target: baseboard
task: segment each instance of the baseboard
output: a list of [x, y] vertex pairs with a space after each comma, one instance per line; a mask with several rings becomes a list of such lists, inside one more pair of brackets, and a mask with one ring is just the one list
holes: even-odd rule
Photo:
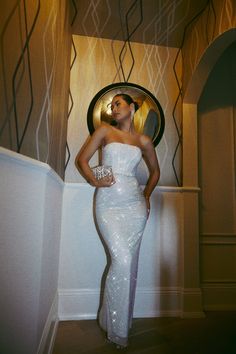
[[203, 303], [202, 298], [202, 292], [200, 288], [182, 288], [181, 291], [181, 318], [201, 318], [205, 317], [205, 312], [204, 314], [202, 303]]
[[180, 317], [180, 288], [176, 287], [162, 287], [160, 288], [138, 288], [136, 294], [134, 310], [134, 317], [137, 318], [166, 317]]
[[[204, 317], [203, 312], [193, 304], [199, 294], [199, 289], [196, 289], [196, 293], [194, 293], [194, 289], [191, 290], [191, 296], [193, 300], [191, 308], [184, 312], [181, 306], [182, 303], [183, 289], [179, 287], [172, 287], [168, 288], [137, 288], [134, 309], [134, 317], [137, 318], [166, 317]], [[70, 320], [93, 319], [97, 319], [97, 311], [99, 306], [100, 290], [98, 289], [59, 289], [59, 320]]]
[[204, 301], [204, 309], [208, 311], [235, 311], [236, 309], [236, 283], [228, 282], [230, 283], [206, 283], [202, 284], [202, 289]]
[[45, 324], [41, 338], [40, 342], [38, 347], [37, 354], [51, 354], [52, 352], [55, 339], [57, 330], [58, 322], [58, 294], [56, 293]]
[[91, 319], [95, 319], [97, 316], [97, 310], [99, 305], [99, 301], [100, 293], [99, 289], [59, 289], [58, 294], [59, 297], [58, 302], [58, 316], [60, 321], [65, 320], [72, 320]]
[[49, 345], [47, 346], [46, 344], [45, 348], [44, 354], [52, 354], [53, 350], [54, 344], [56, 337], [59, 321], [58, 316], [56, 320], [54, 323], [54, 324], [51, 334], [52, 332], [52, 334], [48, 336], [49, 341], [47, 342], [49, 343], [45, 343]]

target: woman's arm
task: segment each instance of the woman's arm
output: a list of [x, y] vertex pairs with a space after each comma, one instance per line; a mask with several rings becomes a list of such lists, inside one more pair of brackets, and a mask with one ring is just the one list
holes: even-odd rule
[[144, 189], [144, 197], [145, 197], [148, 210], [149, 213], [150, 209], [150, 201], [149, 199], [153, 191], [159, 180], [160, 176], [160, 170], [158, 161], [155, 149], [151, 140], [151, 139], [145, 136], [145, 138], [143, 138], [143, 144], [142, 142], [143, 150], [143, 157], [147, 165], [149, 172], [149, 177], [146, 185]]
[[107, 187], [111, 186], [114, 182], [113, 176], [108, 176], [98, 180], [94, 177], [93, 173], [89, 165], [89, 161], [94, 154], [104, 142], [107, 133], [107, 129], [108, 129], [105, 125], [101, 125], [93, 134], [89, 139], [84, 145], [78, 153], [75, 160], [75, 165], [79, 171], [87, 181], [90, 184], [95, 187]]

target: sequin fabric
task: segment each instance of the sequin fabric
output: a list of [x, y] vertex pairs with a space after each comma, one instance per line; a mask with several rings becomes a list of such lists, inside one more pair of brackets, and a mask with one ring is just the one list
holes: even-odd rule
[[103, 165], [111, 165], [116, 183], [110, 187], [106, 188], [98, 188], [95, 195], [95, 209], [97, 225], [110, 255], [110, 264], [105, 283], [102, 305], [99, 314], [99, 323], [103, 330], [107, 331], [107, 336], [109, 340], [119, 345], [126, 346], [128, 342], [128, 335], [132, 321], [135, 293], [137, 274], [139, 252], [142, 236], [147, 218], [147, 210], [144, 196], [135, 176], [137, 167], [142, 157], [141, 150], [136, 146], [115, 142], [107, 144], [103, 151]]

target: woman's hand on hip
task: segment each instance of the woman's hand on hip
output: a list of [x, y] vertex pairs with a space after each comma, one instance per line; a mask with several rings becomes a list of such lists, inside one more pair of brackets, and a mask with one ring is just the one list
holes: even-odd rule
[[100, 188], [101, 187], [110, 187], [114, 184], [116, 183], [113, 175], [111, 176], [107, 176], [102, 178], [97, 181], [97, 183], [96, 187]]

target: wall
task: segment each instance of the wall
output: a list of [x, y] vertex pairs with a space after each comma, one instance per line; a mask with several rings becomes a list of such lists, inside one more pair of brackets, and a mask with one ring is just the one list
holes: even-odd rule
[[[66, 182], [82, 182], [84, 181], [75, 168], [74, 161], [76, 155], [89, 133], [87, 127], [87, 111], [90, 103], [95, 94], [104, 87], [112, 83], [123, 81], [119, 65], [119, 54], [124, 43], [121, 41], [115, 41], [82, 36], [73, 36], [75, 48], [77, 55], [71, 71], [71, 92], [73, 100], [73, 104], [68, 123], [68, 143], [71, 155], [69, 163], [66, 170]], [[174, 61], [176, 56], [177, 48], [164, 47], [153, 45], [147, 45], [139, 43], [131, 43], [133, 53], [135, 60], [134, 66], [129, 81], [142, 86], [149, 90], [159, 101], [165, 114], [165, 119], [166, 125], [164, 135], [160, 143], [157, 148], [157, 153], [160, 161], [161, 173], [160, 185], [176, 185], [177, 183], [172, 165], [172, 161], [178, 141], [178, 138], [172, 113], [176, 98], [178, 95], [178, 88], [173, 68]], [[129, 52], [127, 51], [124, 57], [123, 64], [126, 76], [130, 69], [132, 62]], [[179, 148], [175, 160], [175, 166], [177, 171], [177, 175], [181, 176], [181, 152]], [[182, 115], [181, 108], [181, 101], [176, 106], [176, 117], [177, 125], [181, 124]], [[91, 161], [95, 166], [97, 161], [97, 156]], [[179, 64], [176, 71], [181, 75], [181, 69]], [[74, 48], [71, 56], [74, 57]]]
[[69, 4], [68, 0], [45, 0], [29, 1], [20, 0], [16, 1], [0, 2], [0, 74], [2, 79], [0, 83], [0, 145], [9, 149], [48, 163], [62, 178], [64, 175], [66, 138], [67, 126], [70, 55], [71, 42]]
[[236, 250], [236, 180], [235, 176], [236, 166], [236, 142], [235, 128], [236, 124], [235, 107], [236, 102], [235, 95], [235, 82], [236, 72], [234, 63], [236, 59], [236, 41], [224, 53], [213, 69], [206, 84], [198, 104], [199, 126], [199, 181], [201, 188], [201, 201], [200, 205], [201, 215], [200, 233], [201, 251], [201, 278], [204, 294], [204, 305], [206, 309], [236, 308], [235, 294], [236, 270], [235, 264]]
[[[205, 10], [192, 24], [188, 31], [183, 47], [183, 138], [183, 181], [185, 186], [198, 186], [199, 182], [198, 129], [198, 103], [207, 80], [217, 61], [226, 49], [235, 41], [236, 35], [235, 10], [236, 12], [235, 1], [231, 0], [222, 1], [221, 0], [209, 1]], [[229, 238], [221, 238], [217, 240], [217, 236], [214, 231], [209, 237], [201, 238], [201, 254], [203, 262], [201, 272], [201, 278], [203, 282], [204, 304], [207, 309], [231, 309], [235, 309], [235, 290], [234, 281], [235, 275], [231, 276], [235, 269], [234, 262], [228, 259], [222, 268], [222, 261], [226, 259], [230, 248], [231, 257], [234, 253], [235, 235], [231, 234]], [[204, 138], [213, 143], [212, 137], [207, 129], [216, 130], [217, 134], [221, 131], [217, 125], [221, 126], [223, 119], [218, 119], [220, 112], [225, 116], [235, 114], [235, 109], [230, 109], [227, 101], [223, 102], [220, 96], [216, 102], [211, 99], [208, 103], [209, 94], [205, 103], [205, 108], [209, 105], [212, 112], [206, 109], [203, 115], [208, 117], [205, 122], [200, 122], [207, 128], [201, 138], [202, 145]], [[213, 220], [207, 225], [217, 225], [227, 218], [228, 203], [223, 211], [223, 215], [219, 218], [219, 211], [215, 214], [209, 210], [203, 209], [198, 200], [192, 200], [195, 204], [195, 214], [198, 221], [198, 213], [203, 211], [204, 219], [207, 214], [215, 215]], [[219, 202], [225, 205], [225, 196], [221, 192], [224, 187], [228, 195], [230, 190], [221, 183], [220, 192], [210, 197], [216, 201], [214, 210]], [[223, 142], [222, 147], [229, 151], [230, 146], [232, 158], [232, 136], [227, 141], [220, 134], [219, 141]], [[203, 163], [207, 164], [206, 174], [212, 173], [209, 166], [213, 165], [216, 172], [220, 167], [212, 161], [212, 157], [206, 161], [204, 156]], [[197, 222], [192, 229], [195, 239], [195, 243], [199, 241], [200, 230]], [[228, 116], [225, 125], [229, 127], [230, 120]], [[232, 206], [233, 194], [228, 199]], [[224, 176], [228, 182], [229, 176], [228, 172]], [[233, 269], [228, 269], [229, 261]], [[224, 166], [229, 166], [229, 159]], [[212, 283], [207, 286], [204, 281]], [[205, 181], [201, 181], [203, 189]], [[232, 210], [230, 210], [231, 219], [232, 223]], [[232, 81], [232, 75], [227, 85]], [[230, 128], [231, 134], [235, 128]], [[217, 180], [212, 184], [217, 186]], [[205, 188], [205, 198], [208, 193]], [[216, 105], [211, 107], [212, 101]], [[216, 83], [221, 87], [221, 82]], [[216, 140], [213, 146], [217, 146]], [[234, 166], [231, 160], [230, 165]]]
[[1, 313], [0, 326], [1, 330], [0, 345], [0, 352], [5, 354], [12, 353], [25, 354], [42, 353], [46, 345], [51, 345], [47, 341], [47, 336], [51, 339], [55, 333], [57, 321], [57, 295], [59, 254], [63, 184], [61, 180], [48, 165], [7, 150], [0, 147], [0, 207], [1, 211], [0, 218], [0, 268], [1, 290], [0, 303]]
[[[173, 68], [178, 49], [137, 43], [131, 43], [135, 60], [135, 64], [129, 81], [145, 87], [153, 93], [159, 100], [165, 113], [166, 125], [164, 136], [157, 149], [161, 167], [161, 180], [152, 197], [153, 209], [144, 236], [144, 240], [141, 251], [139, 276], [135, 308], [135, 316], [145, 317], [154, 316], [202, 316], [201, 293], [199, 286], [198, 251], [198, 234], [195, 229], [198, 224], [196, 209], [198, 194], [198, 186], [189, 184], [187, 189], [174, 187], [176, 183], [172, 162], [178, 139], [172, 113], [178, 90]], [[87, 111], [90, 101], [99, 90], [112, 82], [121, 81], [118, 57], [124, 42], [78, 36], [73, 36], [74, 46], [72, 56], [75, 60], [71, 72], [71, 92], [73, 100], [72, 108], [68, 123], [68, 142], [71, 154], [66, 173], [66, 184], [64, 193], [62, 225], [62, 238], [59, 277], [59, 319], [95, 318], [99, 302], [100, 282], [106, 262], [105, 254], [94, 225], [92, 210], [93, 189], [84, 181], [75, 168], [74, 159], [88, 134], [87, 123]], [[181, 125], [182, 111], [180, 100], [177, 106], [177, 123]], [[177, 151], [177, 174], [181, 176], [181, 152]], [[131, 62], [131, 58], [126, 54], [124, 67], [128, 72]], [[97, 155], [92, 159], [91, 164], [97, 164]], [[180, 62], [177, 74], [181, 74]]]

